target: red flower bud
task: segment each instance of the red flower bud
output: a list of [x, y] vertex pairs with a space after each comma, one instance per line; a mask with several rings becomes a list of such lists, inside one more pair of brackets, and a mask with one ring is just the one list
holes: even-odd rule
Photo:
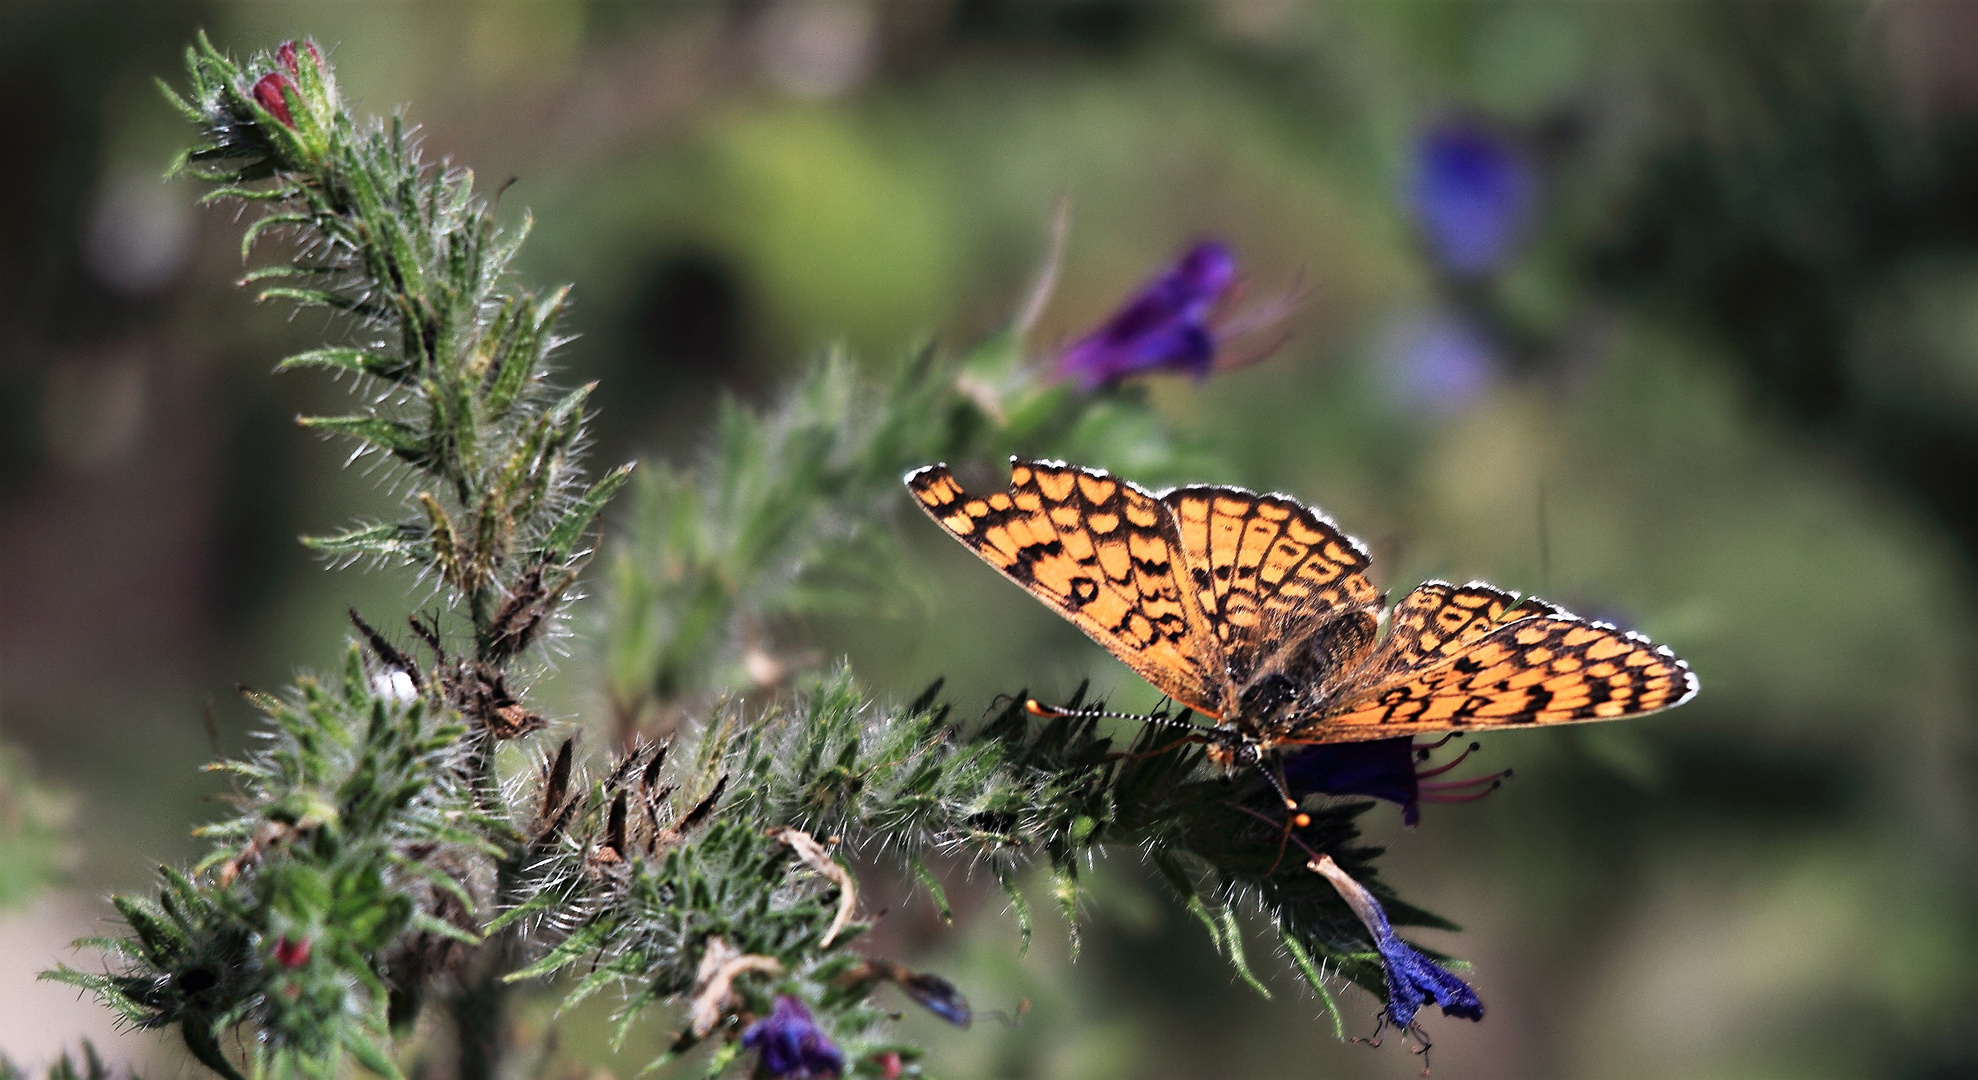
[[[299, 75], [297, 43], [292, 40], [281, 44], [276, 51], [277, 60], [284, 66], [291, 75]], [[313, 63], [320, 69], [322, 62], [321, 54], [313, 42], [306, 41], [302, 43], [302, 48], [307, 51]]]
[[251, 93], [258, 103], [284, 125], [293, 128], [294, 124], [284, 91], [293, 89], [293, 84], [286, 75], [274, 72], [262, 76], [253, 86]]
[[274, 950], [274, 957], [277, 963], [284, 968], [293, 970], [307, 964], [311, 954], [311, 942], [307, 939], [296, 940], [285, 935], [277, 941]]
[[902, 1074], [902, 1060], [899, 1054], [895, 1052], [886, 1052], [875, 1056], [874, 1061], [879, 1065], [885, 1080], [896, 1080]]

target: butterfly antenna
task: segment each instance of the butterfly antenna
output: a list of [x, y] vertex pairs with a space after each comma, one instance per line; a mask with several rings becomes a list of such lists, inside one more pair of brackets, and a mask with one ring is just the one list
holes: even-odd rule
[[1288, 782], [1284, 776], [1281, 759], [1274, 759], [1268, 767], [1259, 766], [1275, 788], [1289, 814], [1285, 821], [1276, 856], [1266, 876], [1274, 872], [1282, 859], [1288, 842], [1294, 839], [1294, 829], [1308, 827], [1311, 823], [1311, 816], [1299, 810], [1299, 802], [1288, 794]]
[[1297, 811], [1300, 803], [1289, 794], [1287, 781], [1283, 773], [1281, 759], [1274, 759], [1269, 766], [1260, 766], [1282, 800], [1286, 810]]
[[1146, 724], [1186, 730], [1193, 732], [1200, 730], [1201, 726], [1178, 720], [1159, 712], [1143, 714], [1119, 712], [1096, 708], [1061, 708], [1045, 705], [1033, 698], [1025, 700], [1024, 710], [1034, 716], [1045, 719], [1080, 718], [1111, 718], [1131, 720]]

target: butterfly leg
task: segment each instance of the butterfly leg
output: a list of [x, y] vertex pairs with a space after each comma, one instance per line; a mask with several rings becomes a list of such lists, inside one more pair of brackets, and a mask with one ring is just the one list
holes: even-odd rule
[[[1306, 827], [1311, 824], [1311, 817], [1307, 814], [1300, 812], [1289, 816], [1284, 822], [1276, 856], [1265, 876], [1272, 874], [1281, 864], [1287, 845], [1294, 843], [1312, 859], [1316, 860], [1321, 856], [1295, 835], [1294, 829]], [[1238, 809], [1269, 824], [1275, 825], [1279, 823], [1267, 815], [1248, 807], [1237, 805]]]
[[1275, 872], [1283, 857], [1288, 841], [1292, 839], [1294, 828], [1308, 827], [1311, 822], [1310, 816], [1299, 810], [1299, 802], [1289, 795], [1288, 784], [1284, 774], [1281, 758], [1274, 758], [1266, 765], [1260, 765], [1260, 769], [1270, 780], [1289, 814], [1285, 821], [1276, 856], [1266, 876]]

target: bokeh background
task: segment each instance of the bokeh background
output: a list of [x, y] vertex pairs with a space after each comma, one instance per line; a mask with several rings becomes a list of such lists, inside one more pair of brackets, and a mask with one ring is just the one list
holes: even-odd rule
[[[1017, 303], [1061, 194], [1073, 209], [1061, 284], [1039, 338], [1068, 341], [1192, 238], [1226, 238], [1259, 293], [1305, 283], [1292, 341], [1266, 362], [1208, 379], [1155, 381], [1153, 400], [1232, 482], [1295, 492], [1373, 543], [1388, 587], [1479, 576], [1642, 629], [1690, 658], [1706, 688], [1694, 705], [1645, 722], [1491, 738], [1484, 758], [1518, 777], [1481, 804], [1429, 808], [1413, 833], [1385, 806], [1372, 815], [1395, 887], [1467, 929], [1422, 938], [1468, 959], [1491, 1012], [1481, 1025], [1431, 1019], [1437, 1074], [1467, 1077], [1978, 1077], [1978, 835], [1972, 821], [1978, 442], [1978, 6], [1947, 3], [1017, 3], [1006, 0], [778, 0], [744, 4], [11, 2], [0, 9], [0, 99], [9, 114], [0, 214], [0, 1049], [34, 1063], [85, 1036], [157, 1077], [192, 1074], [163, 1038], [115, 1035], [94, 1008], [30, 977], [104, 920], [108, 889], [142, 887], [154, 860], [184, 859], [216, 786], [196, 766], [246, 738], [234, 683], [267, 686], [338, 655], [345, 605], [403, 606], [404, 583], [322, 568], [292, 541], [378, 504], [379, 495], [288, 419], [339, 391], [267, 370], [325, 329], [238, 291], [238, 219], [159, 175], [188, 132], [154, 90], [198, 28], [238, 53], [308, 34], [332, 48], [346, 95], [372, 112], [403, 106], [428, 139], [537, 215], [524, 273], [578, 284], [572, 378], [600, 378], [602, 457], [689, 455], [721, 394], [757, 401], [831, 342], [881, 365], [926, 340], [965, 345]], [[944, 1077], [1415, 1076], [1418, 1058], [1339, 1042], [1290, 978], [1270, 1002], [1237, 983], [1200, 932], [1123, 856], [1099, 865], [1086, 952], [1072, 965], [1048, 916], [1028, 958], [987, 896], [951, 931], [906, 910], [912, 941], [986, 1010], [1032, 1001], [1022, 1027], [925, 1034]], [[906, 695], [943, 673], [963, 713], [1018, 685], [1063, 694], [1088, 675], [1133, 701], [1132, 676], [929, 529], [914, 549], [938, 584], [917, 614], [815, 626], [817, 639], [883, 692]], [[645, 1058], [611, 1059], [581, 1015], [561, 1036], [574, 1060], [627, 1075]], [[554, 691], [582, 719], [595, 669], [579, 646]], [[1374, 1001], [1352, 995], [1348, 1015], [1370, 1031]], [[1454, 131], [1470, 156], [1428, 153]], [[1452, 251], [1452, 227], [1487, 250]]]

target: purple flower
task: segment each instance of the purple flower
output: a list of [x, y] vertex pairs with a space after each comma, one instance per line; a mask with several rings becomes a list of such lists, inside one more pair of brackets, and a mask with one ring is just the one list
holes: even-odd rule
[[1389, 332], [1380, 348], [1386, 367], [1387, 380], [1395, 396], [1408, 405], [1430, 414], [1445, 415], [1458, 411], [1479, 397], [1498, 377], [1498, 358], [1489, 340], [1467, 320], [1440, 312], [1419, 316]]
[[1496, 789], [1511, 773], [1510, 769], [1465, 780], [1446, 781], [1432, 780], [1460, 766], [1481, 745], [1473, 742], [1452, 761], [1428, 767], [1431, 753], [1450, 741], [1452, 735], [1432, 744], [1418, 746], [1410, 735], [1386, 739], [1313, 745], [1285, 755], [1282, 762], [1287, 789], [1295, 799], [1314, 792], [1335, 795], [1362, 795], [1394, 802], [1402, 806], [1404, 824], [1413, 828], [1419, 821], [1419, 804], [1423, 802], [1470, 802]]
[[839, 1076], [845, 1066], [844, 1054], [817, 1027], [805, 1005], [794, 996], [778, 995], [772, 1014], [751, 1024], [740, 1037], [742, 1045], [757, 1051], [763, 1071], [773, 1077], [790, 1077], [799, 1080]]
[[1538, 182], [1534, 168], [1523, 152], [1510, 141], [1475, 123], [1454, 119], [1431, 127], [1416, 137], [1406, 193], [1407, 207], [1436, 261], [1448, 272], [1461, 275], [1484, 275], [1499, 269], [1516, 251], [1527, 230], [1536, 199]]
[[1311, 869], [1327, 878], [1371, 934], [1384, 966], [1388, 1001], [1385, 1010], [1386, 1020], [1405, 1030], [1411, 1027], [1420, 1008], [1432, 1002], [1446, 1015], [1479, 1021], [1484, 1013], [1482, 1001], [1467, 984], [1396, 936], [1383, 910], [1371, 893], [1343, 870], [1326, 854], [1308, 864]]
[[1058, 377], [1077, 380], [1083, 389], [1091, 390], [1137, 374], [1162, 370], [1184, 371], [1199, 378], [1208, 374], [1214, 362], [1218, 343], [1209, 317], [1238, 281], [1238, 264], [1225, 244], [1205, 240], [1185, 252], [1178, 261], [1148, 282], [1098, 329], [1063, 351], [1057, 366]]
[[953, 984], [938, 976], [926, 973], [910, 973], [898, 983], [906, 993], [925, 1008], [952, 1024], [965, 1028], [972, 1025], [972, 1011], [967, 1000]]

